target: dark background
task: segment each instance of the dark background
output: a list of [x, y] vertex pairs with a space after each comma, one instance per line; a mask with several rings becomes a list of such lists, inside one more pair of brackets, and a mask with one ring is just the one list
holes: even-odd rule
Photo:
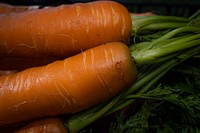
[[[138, 13], [151, 11], [162, 15], [173, 15], [177, 16], [188, 17], [199, 9], [200, 9], [200, 0], [115, 0], [118, 2], [126, 6], [130, 12], [136, 12]], [[14, 5], [31, 5], [50, 6], [56, 6], [62, 4], [70, 4], [78, 2], [89, 2], [93, 0], [0, 0], [0, 2], [6, 3]]]

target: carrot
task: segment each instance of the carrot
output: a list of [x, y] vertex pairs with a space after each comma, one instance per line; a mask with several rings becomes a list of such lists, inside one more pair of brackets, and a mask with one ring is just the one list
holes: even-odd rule
[[36, 10], [34, 9], [39, 9], [39, 6], [35, 5], [36, 6], [29, 6], [17, 5], [19, 6], [12, 5], [5, 3], [0, 3], [0, 14], [5, 14], [16, 13], [20, 13], [25, 11]]
[[64, 123], [60, 118], [56, 117], [52, 117], [48, 118], [44, 118], [35, 120], [33, 122], [29, 123], [25, 126], [13, 132], [14, 133], [68, 133], [68, 132], [64, 124]]
[[45, 58], [23, 58], [7, 57], [3, 57], [1, 58], [0, 56], [0, 70], [6, 70], [10, 71], [11, 70], [15, 70], [19, 71], [24, 70], [31, 67], [41, 66], [46, 65], [53, 62], [54, 61], [64, 59], [62, 58], [51, 57]]
[[0, 126], [13, 123], [32, 119], [33, 118], [69, 113], [74, 113], [90, 107], [114, 96], [133, 83], [137, 77], [137, 70], [134, 64], [129, 48], [124, 43], [118, 42], [112, 42], [91, 49], [61, 61], [57, 61], [45, 66], [31, 68], [14, 74], [0, 77]]
[[129, 39], [131, 26], [132, 24], [130, 15], [127, 9], [122, 5], [116, 2], [112, 1], [94, 1], [96, 2], [84, 3], [78, 3], [70, 5], [61, 5], [57, 7], [46, 8], [32, 11], [15, 14], [5, 15], [0, 15], [0, 56], [19, 57], [30, 57], [53, 56], [62, 56], [66, 57], [71, 56], [87, 49], [106, 43], [117, 41], [124, 41]]

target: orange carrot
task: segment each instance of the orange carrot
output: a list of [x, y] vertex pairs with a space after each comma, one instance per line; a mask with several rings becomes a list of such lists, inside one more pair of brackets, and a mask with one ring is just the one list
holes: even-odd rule
[[1, 58], [0, 56], [0, 70], [6, 70], [10, 71], [11, 70], [15, 70], [19, 71], [24, 70], [31, 67], [41, 66], [46, 65], [53, 62], [54, 61], [64, 59], [62, 58], [51, 57], [45, 58], [19, 58], [9, 57], [11, 58], [7, 57], [3, 57]]
[[51, 117], [53, 118], [49, 117], [51, 118], [46, 118], [34, 120], [33, 122], [29, 123], [25, 126], [13, 132], [14, 133], [68, 133], [68, 132], [65, 126], [63, 121], [60, 118], [56, 117]]
[[0, 3], [0, 14], [7, 14], [14, 13], [18, 13], [22, 12], [27, 11], [38, 9], [39, 9], [39, 6], [35, 6], [37, 5], [33, 6], [27, 6], [19, 5], [21, 6], [17, 5], [19, 6], [12, 5], [5, 3]]
[[71, 56], [87, 49], [106, 43], [117, 41], [121, 41], [129, 39], [131, 26], [132, 24], [130, 15], [127, 9], [122, 5], [116, 2], [112, 1], [94, 1], [96, 2], [84, 3], [78, 3], [70, 5], [61, 5], [57, 7], [46, 8], [32, 11], [15, 14], [5, 15], [0, 15], [0, 56], [36, 57], [47, 56], [62, 56], [66, 57]]
[[1, 126], [27, 120], [38, 117], [77, 112], [104, 101], [114, 96], [133, 83], [137, 77], [137, 71], [130, 52], [128, 46], [120, 42], [112, 42], [88, 50], [74, 56], [68, 58], [62, 61], [57, 61], [45, 66], [38, 67], [27, 69], [23, 71], [5, 76], [0, 76], [0, 124]]

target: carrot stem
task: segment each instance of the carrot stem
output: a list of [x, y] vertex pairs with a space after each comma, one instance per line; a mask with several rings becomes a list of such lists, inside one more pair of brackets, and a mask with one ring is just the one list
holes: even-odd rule
[[141, 65], [144, 64], [149, 64], [153, 63], [162, 62], [167, 59], [173, 57], [174, 52], [175, 54], [182, 50], [183, 50], [196, 46], [200, 45], [200, 34], [196, 34], [198, 35], [194, 35], [180, 39], [176, 41], [170, 43], [166, 45], [159, 45], [161, 46], [151, 48], [145, 51], [143, 50], [139, 51], [135, 50], [132, 51], [132, 55], [134, 58], [137, 64]]
[[192, 20], [200, 16], [200, 8], [199, 10], [194, 13], [194, 14], [189, 17], [189, 20]]
[[162, 23], [153, 23], [145, 26], [141, 28], [139, 33], [142, 33], [143, 31], [144, 30], [148, 30], [146, 31], [151, 30], [162, 30], [172, 28], [177, 28], [187, 25], [187, 23], [177, 22], [164, 22]]
[[[176, 52], [195, 46], [200, 45], [199, 43], [200, 33], [199, 35], [200, 29], [200, 28], [197, 28], [197, 26], [182, 26], [184, 27], [177, 28], [154, 40], [148, 43], [136, 44], [130, 47], [132, 55], [134, 58], [137, 64], [141, 65], [144, 64], [158, 63], [159, 62], [164, 61], [174, 56], [173, 54]], [[190, 35], [190, 34], [194, 34], [195, 35]]]
[[171, 38], [179, 34], [191, 32], [199, 33], [200, 32], [200, 28], [198, 28], [195, 26], [183, 26], [185, 27], [181, 27], [173, 30], [162, 36], [156, 40], [149, 44], [149, 45], [153, 45], [161, 41], [163, 41]]
[[137, 34], [138, 32], [138, 30], [139, 32], [141, 28], [150, 24], [159, 23], [173, 22], [178, 23], [188, 23], [189, 21], [189, 19], [187, 18], [172, 16], [162, 16], [156, 15], [154, 16], [146, 17], [142, 19], [134, 20], [132, 17], [132, 28], [135, 33], [133, 34]]
[[172, 16], [162, 16], [156, 15], [154, 16], [146, 17], [142, 19], [139, 19], [135, 21], [133, 19], [132, 24], [135, 25], [135, 23], [138, 27], [136, 28], [140, 28], [146, 25], [157, 22], [185, 22], [185, 23], [189, 22], [189, 19], [187, 18]]
[[[120, 98], [121, 94], [120, 96], [116, 97], [111, 101], [107, 102], [109, 103], [104, 103], [103, 102], [104, 106], [103, 108], [101, 104], [87, 110], [77, 114], [73, 116], [67, 121], [66, 126], [67, 126], [70, 133], [76, 133], [78, 132], [87, 126], [95, 121], [101, 117], [112, 107], [118, 102], [121, 97]], [[100, 110], [97, 110], [98, 109]]]

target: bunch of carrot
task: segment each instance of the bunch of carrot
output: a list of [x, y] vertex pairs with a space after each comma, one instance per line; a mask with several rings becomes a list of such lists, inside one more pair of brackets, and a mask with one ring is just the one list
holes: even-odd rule
[[[31, 10], [26, 10], [22, 12], [0, 13], [0, 49], [1, 63], [3, 64], [10, 59], [18, 59], [18, 63], [26, 62], [28, 68], [22, 67], [23, 71], [13, 65], [13, 69], [17, 69], [19, 72], [10, 74], [5, 73], [0, 76], [0, 126], [6, 126], [28, 121], [36, 118], [77, 112], [104, 101], [114, 96], [133, 83], [137, 77], [137, 71], [128, 48], [123, 42], [128, 40], [130, 36], [131, 20], [128, 10], [123, 6], [115, 2], [105, 1], [82, 4], [64, 5], [53, 7]], [[49, 60], [43, 63], [42, 59], [53, 59], [51, 64]], [[26, 59], [30, 60], [32, 64], [27, 63]], [[39, 63], [35, 65], [36, 60]], [[48, 21], [48, 26], [45, 22]]]
[[15, 131], [19, 133], [33, 131], [42, 133], [44, 129], [51, 130], [56, 130], [53, 132], [77, 132], [99, 118], [122, 108], [134, 101], [130, 100], [124, 100], [125, 97], [138, 91], [142, 93], [174, 66], [196, 54], [199, 49], [199, 30], [195, 24], [189, 19], [179, 17], [152, 15], [135, 19], [124, 6], [116, 2], [110, 1], [98, 1], [89, 3], [79, 3], [71, 5], [64, 5], [40, 9], [28, 10], [21, 12], [4, 13], [0, 14], [0, 53], [1, 63], [4, 64], [3, 60], [14, 59], [28, 59], [32, 61], [47, 58], [52, 60], [45, 62], [28, 65], [20, 69], [16, 68], [19, 72], [10, 74], [6, 73], [0, 76], [0, 127], [7, 127], [14, 124], [24, 125], [25, 123], [38, 118], [68, 114], [72, 115], [66, 123], [62, 121], [52, 119], [38, 120], [40, 126], [35, 122], [20, 129]]

